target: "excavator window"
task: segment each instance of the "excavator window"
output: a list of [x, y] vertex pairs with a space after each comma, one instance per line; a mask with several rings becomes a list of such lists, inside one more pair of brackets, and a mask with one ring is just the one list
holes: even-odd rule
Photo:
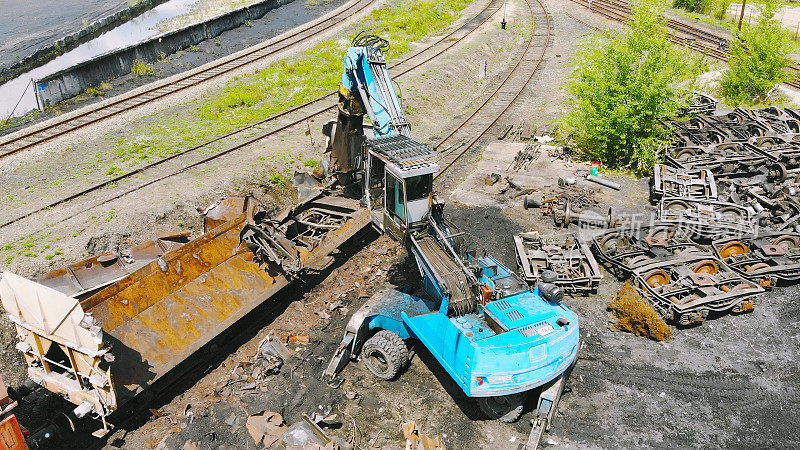
[[403, 183], [388, 172], [386, 172], [386, 193], [387, 199], [386, 204], [386, 208], [392, 218], [401, 224], [405, 224], [405, 199]]
[[422, 199], [427, 199], [430, 195], [432, 180], [432, 174], [426, 174], [407, 178], [406, 177], [405, 183], [407, 191], [407, 198], [409, 202]]
[[372, 210], [378, 211], [383, 209], [384, 199], [384, 194], [383, 190], [384, 186], [385, 170], [385, 163], [379, 159], [374, 157], [370, 157], [369, 180], [370, 205]]

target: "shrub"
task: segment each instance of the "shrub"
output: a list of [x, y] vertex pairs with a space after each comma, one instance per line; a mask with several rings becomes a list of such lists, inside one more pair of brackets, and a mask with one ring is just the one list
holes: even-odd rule
[[616, 329], [627, 331], [639, 336], [643, 336], [659, 341], [670, 340], [672, 331], [663, 318], [640, 294], [633, 286], [630, 281], [626, 281], [608, 306], [617, 320], [613, 325]]
[[681, 8], [687, 11], [712, 15], [716, 18], [722, 20], [727, 12], [733, 0], [675, 0], [672, 5], [677, 8]]
[[722, 95], [728, 104], [733, 106], [744, 105], [752, 105], [763, 101], [777, 84], [792, 79], [793, 75], [786, 69], [794, 63], [789, 55], [793, 52], [790, 38], [782, 29], [775, 15], [781, 3], [775, 0], [767, 0], [764, 4], [758, 5], [759, 13], [755, 25], [742, 30], [741, 39], [734, 39], [731, 45], [731, 54], [729, 58], [729, 68], [724, 72], [720, 82]]
[[732, 2], [732, 0], [718, 0], [713, 3], [710, 13], [718, 20], [723, 20], [729, 9]]
[[672, 5], [676, 8], [681, 8], [687, 11], [692, 12], [705, 12], [711, 7], [712, 0], [675, 0]]
[[135, 76], [151, 75], [154, 73], [154, 69], [149, 65], [140, 59], [135, 59], [131, 67], [131, 71]]
[[652, 170], [658, 148], [666, 142], [668, 132], [661, 125], [660, 119], [673, 117], [680, 107], [688, 104], [697, 77], [706, 64], [703, 57], [673, 46], [668, 40], [657, 0], [634, 1], [635, 11], [629, 28], [621, 31], [609, 31], [592, 36], [578, 51], [576, 58], [577, 64], [568, 86], [571, 97], [567, 102], [569, 110], [562, 120], [562, 129], [571, 136], [578, 149], [585, 158], [599, 161], [607, 167], [645, 173]]

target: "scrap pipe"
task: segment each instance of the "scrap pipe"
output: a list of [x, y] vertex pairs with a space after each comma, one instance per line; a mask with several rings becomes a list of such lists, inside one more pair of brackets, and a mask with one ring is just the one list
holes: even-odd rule
[[587, 175], [586, 178], [587, 180], [601, 185], [615, 190], [621, 190], [621, 185], [612, 181], [592, 175]]
[[571, 223], [601, 226], [608, 228], [611, 228], [614, 223], [611, 207], [605, 215], [597, 211], [592, 210], [581, 212], [573, 211], [571, 204], [569, 201], [565, 204], [564, 217], [564, 222], [563, 224], [565, 227]]
[[540, 200], [529, 195], [525, 195], [523, 199], [523, 205], [524, 209], [534, 208], [538, 208], [542, 206], [542, 202]]

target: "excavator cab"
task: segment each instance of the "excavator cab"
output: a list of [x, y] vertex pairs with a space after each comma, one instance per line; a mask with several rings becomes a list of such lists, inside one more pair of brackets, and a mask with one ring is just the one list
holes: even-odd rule
[[365, 202], [371, 214], [373, 224], [379, 230], [387, 233], [399, 241], [404, 242], [408, 230], [424, 225], [431, 207], [433, 198], [432, 184], [434, 174], [439, 170], [435, 160], [435, 152], [428, 147], [402, 135], [395, 135], [366, 140], [365, 146], [366, 161], [365, 168]]

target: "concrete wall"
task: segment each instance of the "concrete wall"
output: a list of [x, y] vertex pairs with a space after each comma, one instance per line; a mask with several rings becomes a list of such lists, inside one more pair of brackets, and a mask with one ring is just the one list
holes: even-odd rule
[[50, 44], [39, 48], [32, 54], [9, 66], [0, 69], [0, 83], [17, 77], [52, 60], [58, 56], [94, 38], [167, 1], [168, 0], [140, 0], [135, 2], [131, 2], [129, 6], [115, 13], [97, 20], [78, 30]]
[[75, 96], [83, 92], [88, 88], [96, 86], [105, 81], [130, 73], [133, 62], [138, 59], [147, 62], [156, 61], [160, 54], [170, 54], [215, 37], [225, 31], [239, 27], [246, 21], [261, 18], [269, 11], [294, 0], [265, 0], [258, 3], [220, 15], [203, 22], [162, 34], [119, 50], [101, 55], [78, 65], [65, 69], [36, 82], [36, 93], [41, 107], [46, 107]]

